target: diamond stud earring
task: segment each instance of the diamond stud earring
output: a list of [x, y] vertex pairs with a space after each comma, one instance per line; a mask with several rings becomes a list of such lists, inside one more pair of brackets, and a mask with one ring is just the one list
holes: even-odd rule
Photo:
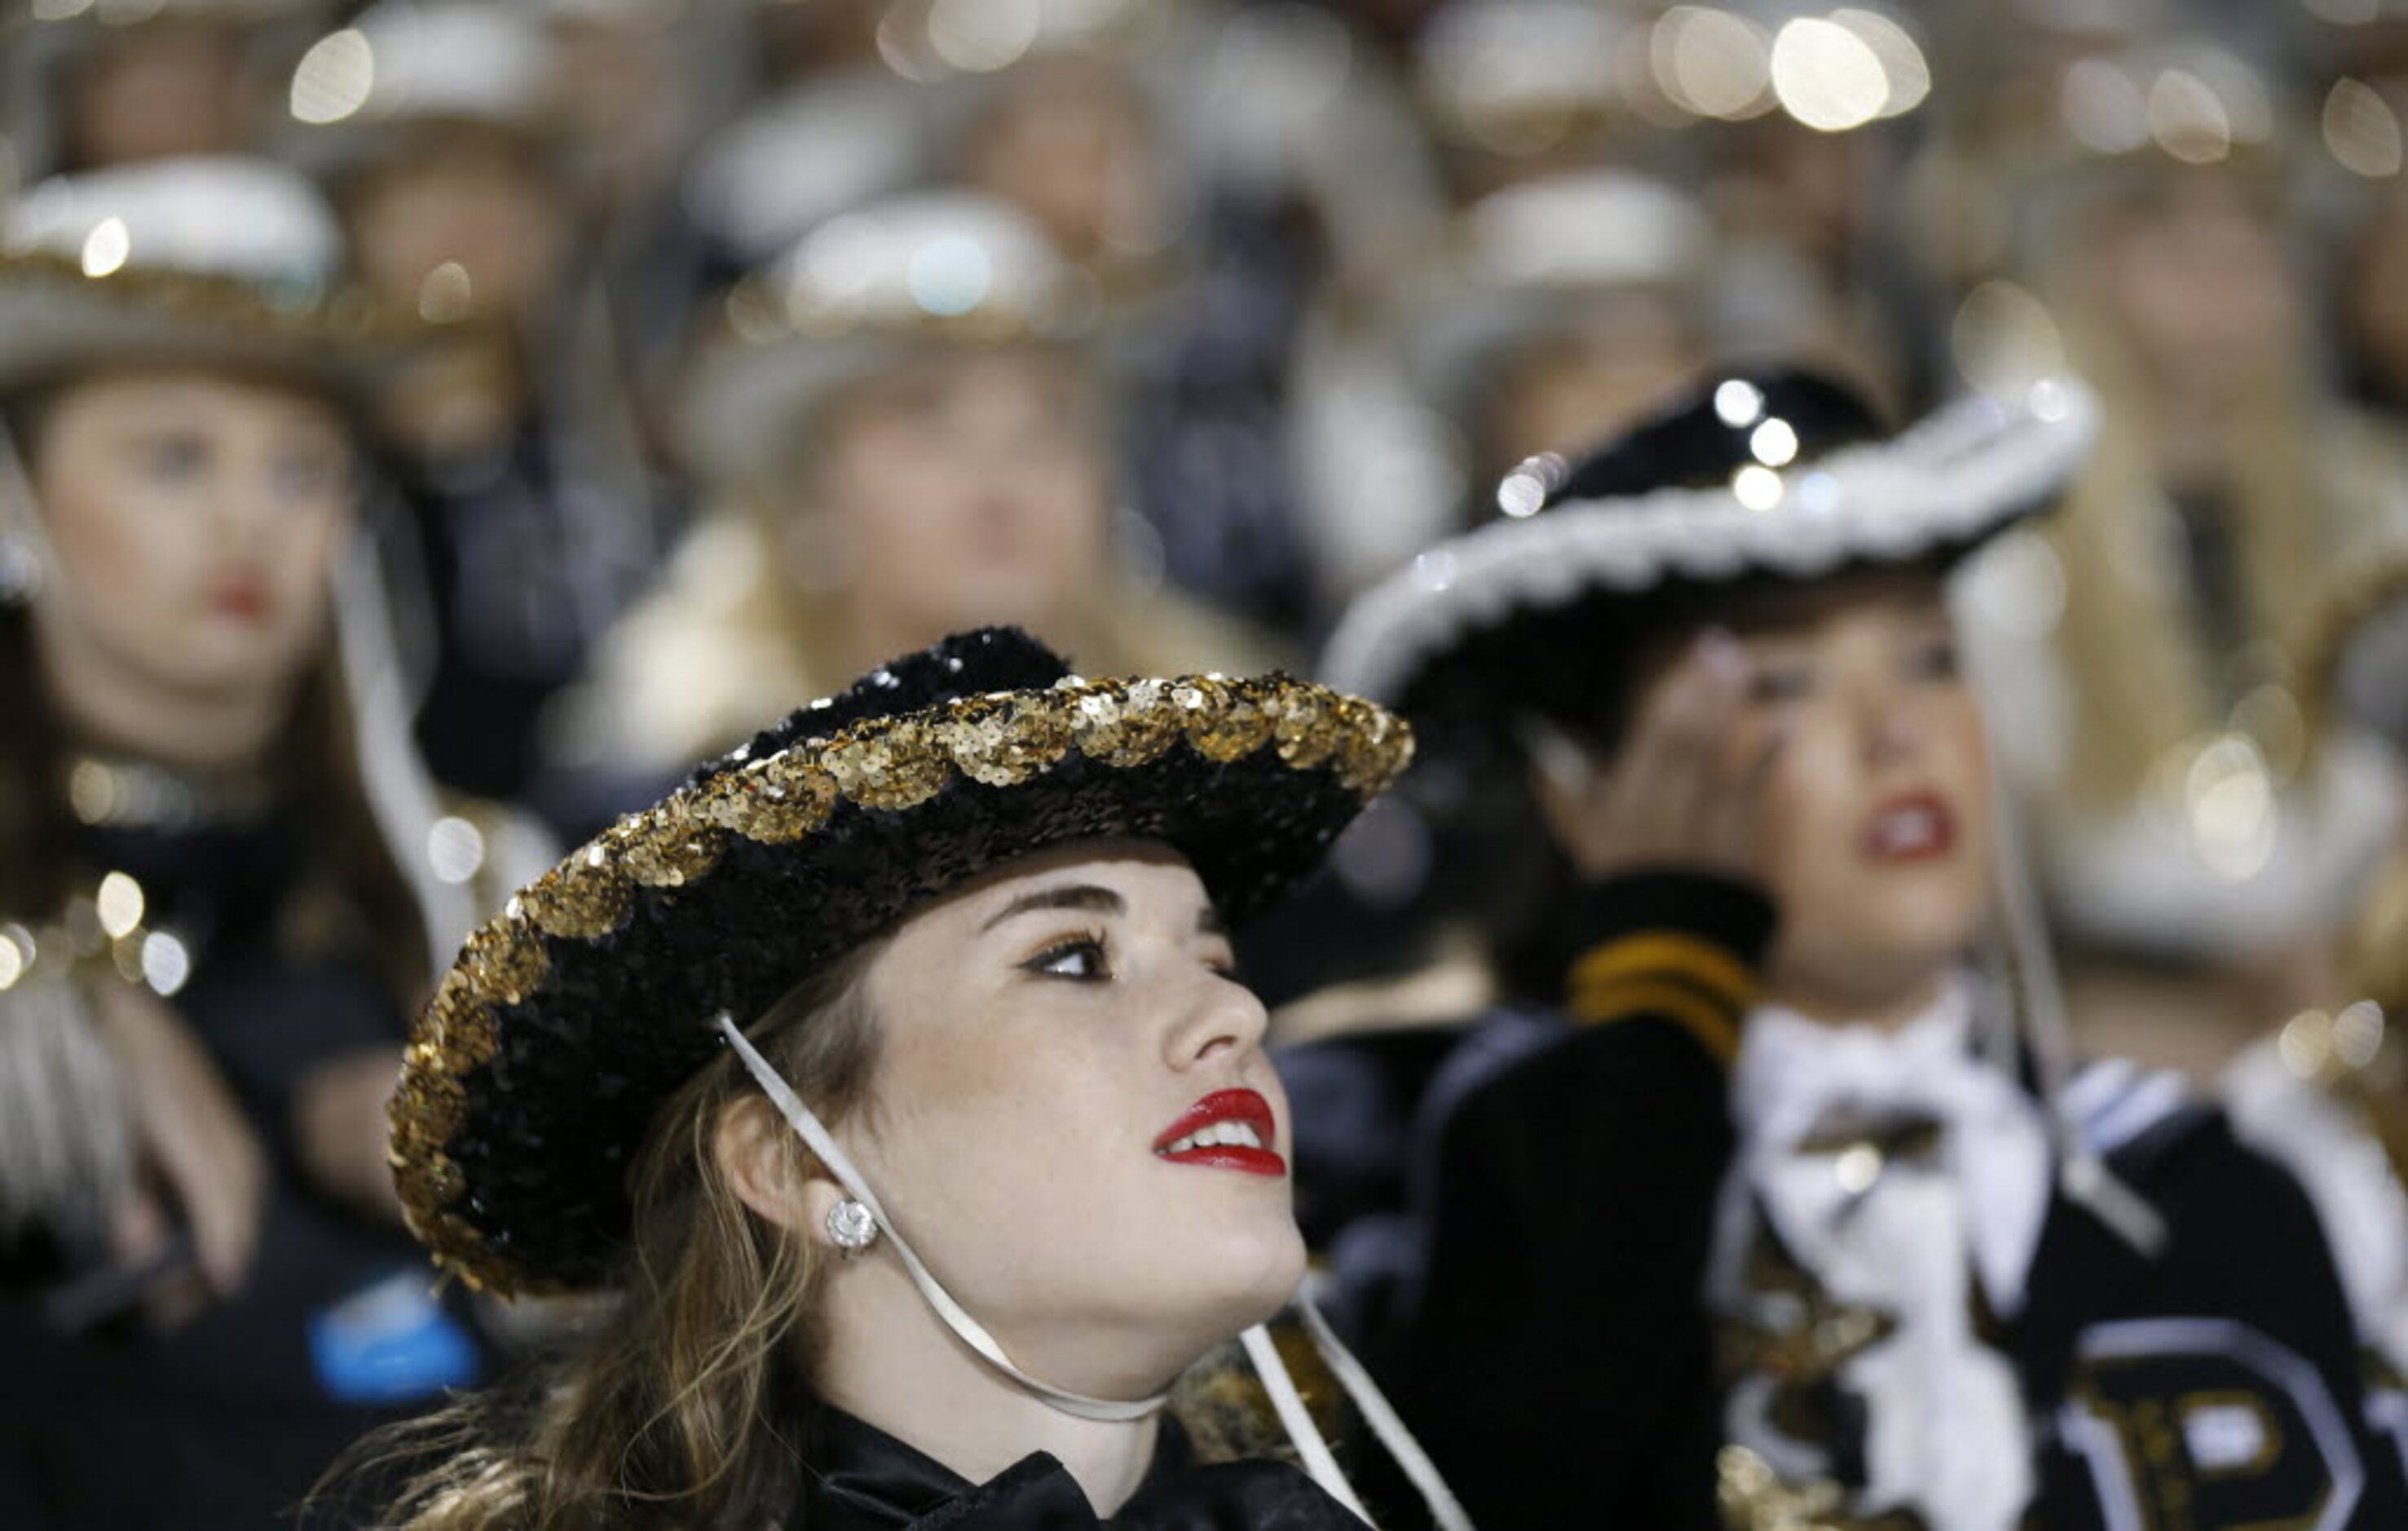
[[829, 1238], [848, 1255], [856, 1253], [869, 1246], [878, 1238], [878, 1224], [868, 1208], [859, 1200], [847, 1198], [831, 1207], [824, 1223]]

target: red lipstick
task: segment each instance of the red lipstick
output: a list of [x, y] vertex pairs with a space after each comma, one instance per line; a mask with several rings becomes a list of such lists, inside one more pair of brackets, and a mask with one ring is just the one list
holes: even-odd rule
[[238, 576], [219, 580], [209, 589], [208, 599], [211, 608], [222, 614], [253, 622], [264, 620], [269, 613], [271, 604], [268, 589], [265, 581], [257, 579]]
[[1270, 1147], [1276, 1140], [1275, 1116], [1267, 1098], [1252, 1089], [1227, 1089], [1208, 1094], [1189, 1108], [1158, 1136], [1152, 1148], [1157, 1156], [1178, 1163], [1228, 1168], [1268, 1177], [1284, 1177], [1288, 1171], [1285, 1160]]
[[1946, 857], [1956, 848], [1956, 829], [1953, 809], [1938, 794], [1926, 791], [1898, 795], [1880, 804], [1869, 819], [1859, 839], [1860, 852], [1869, 860], [1883, 864], [1913, 863]]

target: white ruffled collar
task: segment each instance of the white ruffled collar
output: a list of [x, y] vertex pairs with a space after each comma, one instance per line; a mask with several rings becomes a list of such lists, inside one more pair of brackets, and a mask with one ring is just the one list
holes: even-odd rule
[[[2042, 1108], [1976, 1052], [1977, 986], [1954, 974], [1928, 1011], [1899, 1030], [1822, 1023], [1772, 1005], [1752, 1014], [1731, 1085], [1740, 1144], [1718, 1236], [1713, 1280], [1717, 1300], [1735, 1313], [1751, 1308], [1743, 1282], [1760, 1216], [1831, 1299], [1880, 1314], [1891, 1325], [1881, 1338], [1838, 1364], [1837, 1381], [1867, 1403], [1860, 1506], [1869, 1510], [1912, 1506], [1930, 1524], [1971, 1531], [2013, 1531], [2030, 1495], [2029, 1429], [2014, 1368], [1979, 1333], [1972, 1295], [1976, 1280], [1995, 1313], [2017, 1313], [2055, 1182], [2051, 1141]], [[1742, 1380], [1732, 1395], [1730, 1435], [1793, 1479], [1829, 1472], [1817, 1443], [1786, 1439], [1764, 1406], [1776, 1379]], [[1870, 1146], [1885, 1123], [1934, 1124], [1929, 1150], [1885, 1155]]]
[[[1867, 1024], [1832, 1025], [1769, 1002], [1751, 1014], [1732, 1080], [1732, 1108], [1742, 1140], [1742, 1161], [1756, 1166], [1791, 1156], [1797, 1145], [1836, 1120], [1929, 1117], [1943, 1126], [1941, 1152], [1976, 1213], [1967, 1227], [1976, 1272], [1994, 1310], [2010, 1317], [2021, 1308], [2025, 1280], [2047, 1209], [2055, 1173], [2044, 1113], [2015, 1082], [1980, 1057], [1975, 1028], [1981, 989], [1960, 971], [1948, 976], [1931, 1006], [1908, 1024], [1890, 1032]], [[1819, 1240], [1803, 1228], [1780, 1229], [1799, 1255]], [[1772, 1210], [1784, 1223], [1809, 1209], [1783, 1207]]]

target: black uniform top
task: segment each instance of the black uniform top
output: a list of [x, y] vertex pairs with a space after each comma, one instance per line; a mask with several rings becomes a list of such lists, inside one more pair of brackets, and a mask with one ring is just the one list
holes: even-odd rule
[[451, 789], [493, 801], [523, 801], [539, 775], [543, 705], [584, 670], [594, 646], [640, 588], [659, 553], [664, 508], [652, 501], [650, 486], [624, 481], [607, 454], [539, 420], [528, 420], [488, 452], [437, 466], [394, 460], [383, 465], [408, 512], [406, 523], [384, 527], [387, 565], [417, 573], [423, 589], [402, 588], [404, 599], [424, 603], [436, 646], [414, 735], [430, 773]]
[[[1719, 1527], [1716, 1461], [1723, 1438], [1716, 1326], [1704, 1295], [1716, 1210], [1736, 1144], [1725, 1078], [1754, 999], [1752, 976], [1773, 925], [1770, 905], [1740, 886], [1691, 875], [1627, 878], [1591, 890], [1580, 917], [1594, 939], [1572, 971], [1567, 1023], [1472, 1082], [1445, 1114], [1420, 1192], [1429, 1219], [1426, 1264], [1392, 1347], [1393, 1395], [1476, 1521], [1485, 1526]], [[2147, 1255], [2061, 1192], [2048, 1207], [2020, 1312], [1987, 1332], [2016, 1374], [2032, 1431], [2037, 1526], [2408, 1525], [2397, 1462], [2376, 1448], [2364, 1421], [2348, 1314], [2315, 1217], [2295, 1181], [2237, 1143], [2217, 1112], [2183, 1111], [2113, 1154], [2109, 1166], [2164, 1222], [2166, 1243]], [[2247, 1462], [2213, 1450], [2237, 1427], [2262, 1449]]]
[[1363, 1524], [1297, 1468], [1259, 1460], [1199, 1466], [1177, 1421], [1165, 1417], [1153, 1464], [1136, 1494], [1112, 1517], [1099, 1516], [1063, 1464], [1046, 1452], [1032, 1453], [983, 1484], [974, 1484], [906, 1444], [853, 1417], [828, 1409], [820, 1418], [810, 1485], [794, 1523], [819, 1531], [888, 1531], [903, 1527], [971, 1531], [1074, 1531], [1090, 1526], [1140, 1531], [1363, 1531]]
[[404, 1018], [387, 986], [363, 957], [297, 955], [281, 929], [310, 861], [296, 827], [282, 819], [237, 828], [92, 832], [83, 849], [86, 864], [129, 873], [144, 888], [150, 924], [183, 935], [194, 954], [189, 981], [171, 1001], [226, 1078], [266, 1156], [267, 1180], [254, 1260], [239, 1290], [165, 1333], [131, 1315], [81, 1335], [61, 1335], [32, 1303], [43, 1288], [72, 1273], [0, 1257], [0, 1524], [97, 1530], [155, 1526], [185, 1531], [268, 1531], [336, 1457], [366, 1430], [439, 1401], [441, 1390], [478, 1381], [487, 1352], [464, 1314], [436, 1302], [432, 1268], [406, 1232], [336, 1204], [304, 1179], [289, 1128], [294, 1085], [311, 1066], [367, 1048], [401, 1046]]

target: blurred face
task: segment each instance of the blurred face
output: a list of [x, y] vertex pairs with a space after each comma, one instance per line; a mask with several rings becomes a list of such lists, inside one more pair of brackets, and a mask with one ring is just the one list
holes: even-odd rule
[[814, 508], [802, 512], [833, 533], [853, 605], [882, 633], [905, 632], [926, 643], [948, 632], [989, 622], [1015, 622], [1041, 632], [1076, 631], [1075, 615], [1107, 567], [1109, 512], [1100, 424], [1091, 386], [1069, 360], [1036, 351], [931, 351], [849, 392], [824, 423]]
[[[453, 308], [509, 315], [537, 311], [552, 289], [568, 242], [567, 214], [538, 162], [521, 145], [497, 133], [466, 128], [425, 131], [413, 150], [370, 172], [345, 199], [351, 247], [368, 286], [386, 301], [410, 310], [426, 298]], [[427, 279], [445, 265], [456, 265], [468, 278], [465, 293], [453, 283], [430, 290]]]
[[2161, 384], [2222, 395], [2241, 391], [2272, 367], [2288, 369], [2300, 333], [2299, 296], [2270, 218], [2228, 177], [2202, 172], [2176, 176], [2170, 184], [2107, 215], [2096, 253], [2100, 311], [2120, 319], [2128, 343], [2150, 378]]
[[194, 695], [237, 697], [275, 691], [292, 684], [320, 647], [326, 621], [331, 558], [354, 511], [354, 464], [350, 435], [336, 409], [305, 394], [209, 372], [131, 371], [100, 374], [68, 385], [42, 415], [31, 464], [36, 496], [63, 575], [39, 598], [45, 641], [73, 645], [108, 672]]
[[79, 165], [93, 167], [180, 154], [234, 152], [248, 145], [251, 127], [238, 31], [204, 22], [154, 21], [110, 32], [71, 79], [64, 105], [65, 127], [74, 158]]
[[1987, 759], [1979, 706], [1957, 671], [1954, 637], [1936, 575], [1903, 571], [1845, 577], [1801, 591], [1795, 609], [1772, 609], [1736, 629], [1756, 668], [1745, 746], [1778, 723], [1787, 734], [1766, 790], [1763, 866], [1782, 915], [1768, 978], [1773, 996], [1812, 1008], [1886, 1005], [1915, 992], [1962, 958], [1988, 912], [1991, 850]]
[[1183, 859], [1152, 843], [1088, 842], [1025, 859], [908, 921], [867, 970], [866, 996], [882, 1032], [869, 1104], [846, 1133], [859, 1166], [951, 1292], [1036, 1376], [1104, 1396], [1137, 1396], [1159, 1387], [1206, 1349], [1276, 1310], [1301, 1281], [1305, 1253], [1292, 1213], [1286, 1100], [1261, 1045], [1268, 1019], [1258, 999], [1231, 975], [1232, 951], [1202, 886]]
[[967, 149], [966, 182], [1019, 207], [1074, 261], [1089, 263], [1142, 236], [1150, 190], [1155, 182], [1151, 135], [1136, 100], [1117, 79], [1095, 66], [1062, 62], [1026, 66], [1016, 74], [1010, 94], [979, 123]]

